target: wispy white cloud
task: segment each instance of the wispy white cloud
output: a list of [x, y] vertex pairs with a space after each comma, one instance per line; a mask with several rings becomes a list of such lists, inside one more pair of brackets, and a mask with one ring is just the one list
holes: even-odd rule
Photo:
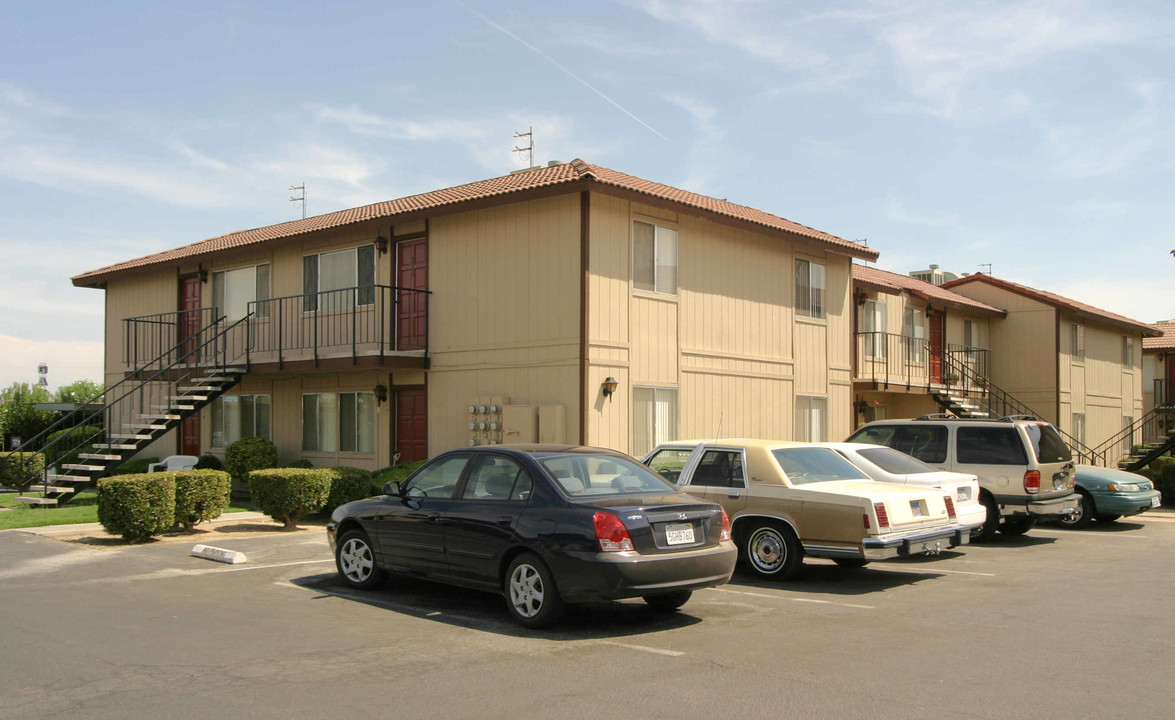
[[663, 99], [686, 113], [691, 119], [695, 128], [687, 155], [687, 174], [680, 182], [681, 187], [704, 193], [716, 193], [715, 182], [730, 165], [730, 155], [725, 146], [724, 133], [719, 125], [715, 122], [718, 112], [714, 106], [692, 95], [681, 93], [664, 93]]
[[49, 376], [50, 386], [55, 388], [82, 379], [103, 382], [103, 342], [40, 341], [7, 335], [0, 335], [0, 387], [5, 387], [14, 382], [36, 383], [38, 363], [49, 364]]
[[950, 227], [959, 225], [959, 218], [954, 214], [938, 215], [916, 213], [906, 208], [898, 198], [891, 196], [887, 201], [885, 209], [885, 217], [896, 222], [914, 225], [932, 227]]
[[70, 110], [65, 106], [44, 98], [33, 92], [10, 83], [0, 80], [0, 104], [11, 106], [42, 115], [57, 116], [65, 116], [70, 114]]

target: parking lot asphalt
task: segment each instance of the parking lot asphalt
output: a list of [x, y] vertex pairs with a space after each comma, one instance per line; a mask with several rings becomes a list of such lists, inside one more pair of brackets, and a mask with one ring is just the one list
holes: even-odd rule
[[[208, 534], [130, 546], [72, 534], [0, 531], [0, 603], [8, 617], [0, 644], [0, 676], [7, 682], [0, 713], [6, 718], [321, 717], [372, 715], [381, 717], [576, 718], [615, 715], [656, 718], [733, 717], [855, 718], [1168, 717], [1175, 696], [1166, 677], [1175, 644], [1170, 602], [1175, 595], [1175, 514], [1164, 511], [1076, 532], [1042, 525], [1025, 536], [850, 571], [823, 560], [807, 560], [799, 581], [773, 584], [737, 572], [731, 584], [699, 592], [678, 614], [657, 614], [638, 601], [578, 607], [553, 631], [531, 631], [512, 624], [499, 597], [411, 579], [394, 579], [376, 593], [350, 592], [338, 582], [322, 527], [289, 533], [250, 518]], [[245, 553], [247, 563], [228, 566], [188, 555], [197, 541]]]

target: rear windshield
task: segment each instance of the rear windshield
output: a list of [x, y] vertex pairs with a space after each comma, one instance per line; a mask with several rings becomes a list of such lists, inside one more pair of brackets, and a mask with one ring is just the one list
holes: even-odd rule
[[573, 454], [547, 457], [539, 460], [540, 464], [567, 495], [574, 497], [628, 494], [635, 493], [674, 493], [678, 490], [663, 478], [635, 461], [611, 455], [580, 454]]
[[900, 475], [935, 472], [937, 469], [909, 455], [889, 447], [880, 447], [878, 448], [868, 448], [857, 450], [857, 453], [890, 474]]
[[832, 449], [823, 447], [794, 447], [771, 450], [773, 455], [792, 485], [797, 485], [836, 480], [871, 480], [867, 476]]
[[1025, 466], [1028, 461], [1021, 438], [1013, 426], [1005, 427], [960, 427], [956, 434], [956, 457], [959, 463], [967, 464], [1012, 465]]
[[1027, 424], [1025, 429], [1031, 442], [1038, 462], [1045, 463], [1067, 462], [1071, 460], [1072, 456], [1069, 448], [1055, 428], [1047, 423]]

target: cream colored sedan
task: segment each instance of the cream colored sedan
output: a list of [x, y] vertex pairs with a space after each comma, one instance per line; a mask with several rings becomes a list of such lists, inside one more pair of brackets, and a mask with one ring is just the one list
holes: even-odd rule
[[831, 558], [842, 566], [859, 567], [871, 561], [928, 553], [968, 543], [969, 531], [956, 517], [953, 498], [939, 489], [875, 482], [830, 447], [812, 444], [749, 439], [725, 439], [701, 441], [677, 441], [658, 446], [642, 460], [650, 467], [695, 496], [722, 504], [731, 520], [734, 539], [747, 566], [760, 577], [786, 579], [798, 572], [804, 556]]

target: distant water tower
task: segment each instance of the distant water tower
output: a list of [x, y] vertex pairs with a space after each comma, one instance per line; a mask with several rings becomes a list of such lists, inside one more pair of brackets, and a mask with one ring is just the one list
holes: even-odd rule
[[48, 383], [47, 377], [48, 371], [48, 365], [44, 363], [40, 363], [37, 368], [39, 377], [37, 383], [38, 386], [48, 388]]

